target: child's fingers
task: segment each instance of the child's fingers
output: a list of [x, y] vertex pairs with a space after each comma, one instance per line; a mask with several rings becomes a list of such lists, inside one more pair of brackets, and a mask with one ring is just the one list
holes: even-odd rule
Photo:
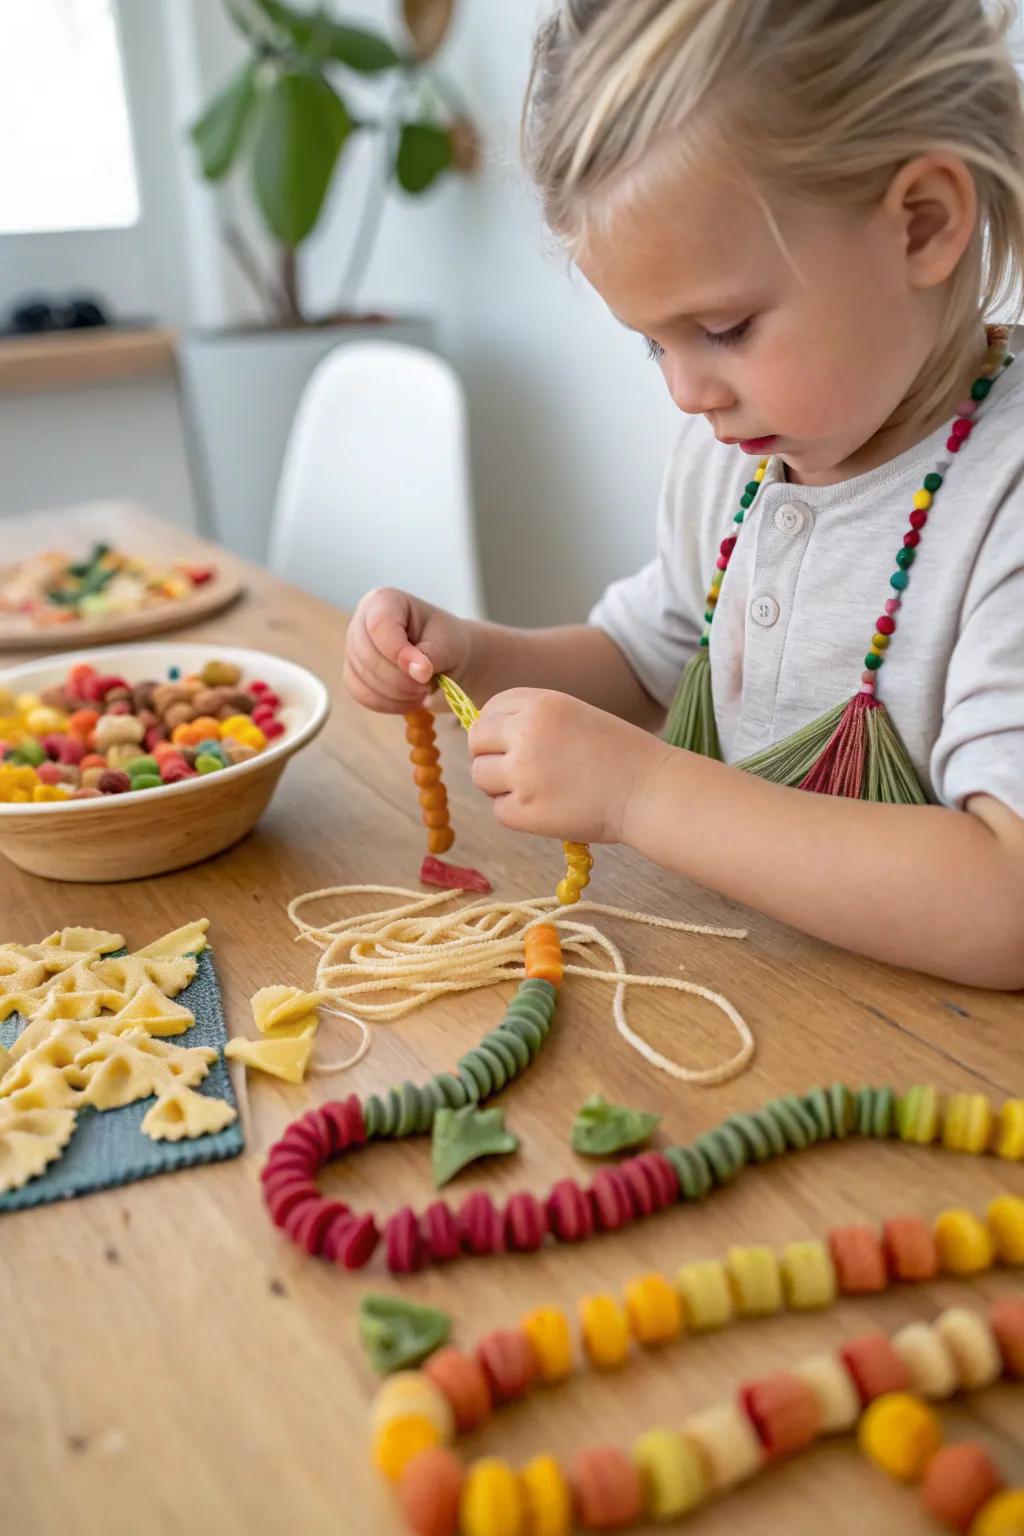
[[397, 665], [413, 680], [425, 686], [429, 684], [434, 674], [434, 669], [430, 660], [420, 648], [408, 642], [400, 650], [397, 657]]
[[346, 651], [344, 676], [346, 684], [358, 702], [369, 708], [405, 712], [421, 705], [425, 690], [369, 648], [351, 644]]
[[510, 792], [511, 786], [507, 758], [502, 754], [493, 753], [474, 757], [471, 766], [471, 778], [475, 786], [491, 798]]

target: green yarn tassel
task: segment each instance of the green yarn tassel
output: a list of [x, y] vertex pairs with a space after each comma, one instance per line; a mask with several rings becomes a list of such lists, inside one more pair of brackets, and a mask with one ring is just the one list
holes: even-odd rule
[[864, 799], [888, 804], [925, 805], [927, 800], [906, 749], [886, 708], [881, 706], [868, 712], [867, 719], [868, 743]]
[[738, 766], [745, 771], [777, 784], [793, 787], [800, 785], [819, 759], [833, 736], [846, 708], [845, 704], [840, 704], [780, 742], [740, 762]]
[[670, 710], [665, 736], [668, 743], [715, 759], [722, 759], [713, 705], [710, 658], [707, 647], [702, 646], [687, 666]]

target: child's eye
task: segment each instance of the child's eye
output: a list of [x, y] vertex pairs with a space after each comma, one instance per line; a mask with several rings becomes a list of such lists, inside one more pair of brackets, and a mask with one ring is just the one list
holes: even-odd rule
[[648, 357], [655, 362], [659, 362], [664, 355], [664, 348], [650, 337], [644, 338], [647, 349]]
[[704, 331], [705, 339], [714, 345], [726, 347], [738, 345], [747, 335], [753, 323], [754, 318], [750, 317], [739, 324], [725, 331], [718, 332]]

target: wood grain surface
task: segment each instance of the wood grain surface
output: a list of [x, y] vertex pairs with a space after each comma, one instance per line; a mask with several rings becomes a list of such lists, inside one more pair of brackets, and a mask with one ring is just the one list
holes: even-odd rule
[[[461, 1344], [543, 1302], [573, 1310], [582, 1293], [620, 1286], [631, 1274], [722, 1254], [730, 1245], [817, 1237], [835, 1223], [963, 1205], [979, 1210], [1001, 1189], [1024, 1195], [1024, 1167], [933, 1150], [855, 1142], [823, 1147], [746, 1173], [725, 1193], [578, 1247], [461, 1263], [398, 1283], [379, 1264], [353, 1277], [305, 1256], [273, 1229], [259, 1201], [258, 1176], [268, 1145], [310, 1104], [446, 1069], [501, 1016], [502, 998], [486, 992], [446, 1001], [376, 1031], [371, 1053], [347, 1076], [294, 1087], [252, 1076], [247, 1152], [234, 1162], [162, 1177], [66, 1204], [0, 1217], [0, 1531], [24, 1536], [400, 1536], [403, 1522], [367, 1463], [366, 1413], [376, 1385], [355, 1338], [355, 1308], [367, 1288], [397, 1293], [453, 1311]], [[618, 850], [596, 849], [593, 899], [685, 920], [749, 928], [745, 942], [679, 937], [608, 922], [636, 970], [685, 975], [728, 995], [755, 1029], [759, 1053], [747, 1074], [723, 1088], [685, 1088], [656, 1073], [615, 1035], [608, 986], [569, 980], [550, 1041], [535, 1065], [499, 1100], [521, 1141], [521, 1153], [461, 1174], [451, 1193], [547, 1189], [558, 1176], [587, 1171], [567, 1145], [573, 1111], [592, 1092], [664, 1114], [659, 1141], [683, 1141], [735, 1110], [833, 1079], [1024, 1095], [1020, 1001], [866, 963], [762, 919]], [[121, 930], [134, 947], [194, 917], [207, 915], [231, 1033], [253, 1033], [247, 999], [263, 984], [308, 982], [314, 956], [294, 939], [283, 908], [291, 896], [326, 884], [415, 884], [424, 844], [400, 720], [364, 714], [341, 691], [344, 616], [253, 568], [243, 567], [247, 599], [188, 638], [269, 647], [317, 671], [334, 691], [334, 713], [321, 739], [291, 763], [261, 827], [236, 849], [189, 871], [127, 886], [63, 886], [1, 869], [2, 938], [28, 942], [71, 922]], [[873, 1327], [891, 1329], [952, 1302], [979, 1303], [1016, 1288], [1006, 1272], [844, 1303], [822, 1316], [785, 1315], [652, 1351], [606, 1379], [589, 1374], [505, 1411], [461, 1448], [469, 1455], [493, 1449], [517, 1462], [544, 1448], [565, 1455], [588, 1443], [628, 1443], [637, 1432], [728, 1396], [738, 1383]], [[703, 1536], [735, 1531], [918, 1536], [931, 1529], [914, 1494], [891, 1484], [840, 1440], [770, 1471], [690, 1523]], [[550, 892], [559, 870], [558, 846], [504, 833], [470, 785], [461, 729], [446, 719], [438, 724], [458, 841], [450, 857], [484, 868], [502, 896]], [[416, 1139], [353, 1157], [324, 1177], [325, 1186], [380, 1214], [431, 1199], [428, 1144]], [[733, 1047], [727, 1024], [704, 1002], [666, 993], [634, 999], [630, 1018], [658, 1048], [706, 1065]], [[950, 1435], [981, 1435], [1011, 1477], [1024, 1482], [1024, 1391], [1004, 1385], [942, 1413]], [[153, 553], [209, 554], [209, 547], [142, 516], [82, 509], [59, 521], [61, 539], [107, 537]], [[5, 554], [14, 559], [55, 538], [54, 519], [5, 522]], [[318, 1050], [340, 1054], [347, 1026], [324, 1020]]]

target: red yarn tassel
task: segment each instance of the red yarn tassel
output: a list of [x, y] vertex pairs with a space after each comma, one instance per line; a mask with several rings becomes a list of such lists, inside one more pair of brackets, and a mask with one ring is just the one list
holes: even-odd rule
[[814, 792], [862, 799], [868, 746], [866, 711], [879, 707], [877, 701], [868, 693], [858, 692], [846, 705], [836, 728], [817, 761], [800, 784], [800, 788]]

